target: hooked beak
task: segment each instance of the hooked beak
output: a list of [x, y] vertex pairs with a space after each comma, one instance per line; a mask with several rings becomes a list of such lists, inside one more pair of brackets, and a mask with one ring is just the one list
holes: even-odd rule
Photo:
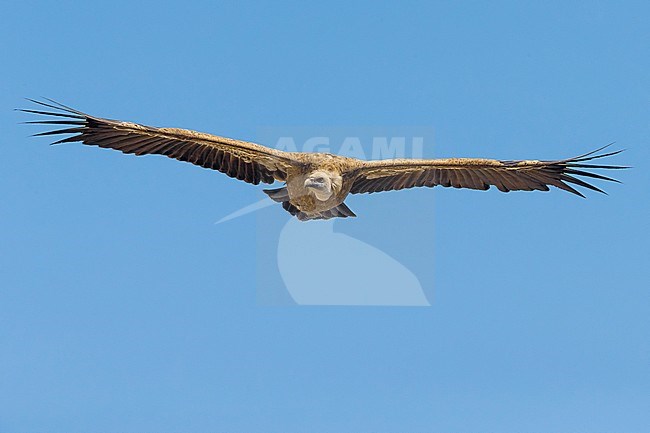
[[305, 180], [304, 185], [307, 188], [311, 188], [319, 190], [321, 190], [325, 189], [325, 182], [323, 181], [317, 180], [310, 178], [309, 178]]

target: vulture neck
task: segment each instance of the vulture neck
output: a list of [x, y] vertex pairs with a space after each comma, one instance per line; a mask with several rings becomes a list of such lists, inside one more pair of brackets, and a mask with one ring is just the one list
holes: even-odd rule
[[313, 193], [316, 198], [320, 201], [327, 201], [332, 196], [332, 192], [331, 192], [312, 190]]

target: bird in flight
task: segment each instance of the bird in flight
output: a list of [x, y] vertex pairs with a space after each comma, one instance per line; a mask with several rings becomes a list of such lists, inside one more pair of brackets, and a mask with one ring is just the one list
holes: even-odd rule
[[64, 126], [64, 128], [34, 134], [40, 136], [72, 134], [51, 144], [75, 142], [118, 150], [124, 153], [137, 155], [158, 154], [222, 172], [228, 176], [253, 184], [285, 182], [281, 188], [262, 190], [273, 200], [280, 203], [285, 210], [302, 221], [308, 220], [352, 217], [356, 216], [343, 202], [349, 194], [371, 193], [417, 187], [432, 187], [437, 186], [486, 190], [493, 186], [504, 192], [537, 190], [548, 191], [550, 185], [583, 197], [571, 184], [599, 192], [605, 192], [582, 179], [587, 178], [618, 182], [614, 179], [589, 171], [593, 169], [621, 169], [629, 167], [595, 164], [590, 161], [615, 155], [622, 151], [599, 153], [608, 146], [576, 157], [552, 161], [526, 160], [505, 161], [475, 158], [363, 160], [325, 153], [286, 152], [249, 142], [177, 128], [160, 128], [91, 116], [49, 99], [45, 102], [29, 99], [29, 101], [55, 111], [24, 109], [18, 111], [47, 116], [46, 120], [31, 121], [26, 123]]

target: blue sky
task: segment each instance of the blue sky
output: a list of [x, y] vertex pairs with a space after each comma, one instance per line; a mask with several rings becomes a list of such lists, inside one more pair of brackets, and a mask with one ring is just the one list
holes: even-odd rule
[[[0, 161], [0, 225], [0, 432], [398, 432], [645, 432], [650, 422], [650, 303], [649, 237], [650, 35], [647, 24], [650, 7], [644, 2], [479, 2], [363, 3], [179, 2], [174, 5], [115, 1], [105, 5], [64, 2], [15, 2], [2, 8], [0, 32], [3, 42], [0, 103], [3, 157]], [[161, 126], [177, 126], [257, 141], [266, 127], [433, 127], [436, 141], [424, 155], [554, 159], [582, 153], [613, 141], [628, 151], [612, 160], [635, 168], [616, 174], [624, 183], [604, 185], [610, 195], [589, 194], [586, 200], [563, 193], [503, 193], [435, 189], [352, 197], [347, 202], [360, 218], [335, 222], [335, 229], [380, 248], [416, 272], [433, 306], [424, 308], [274, 306], [259, 302], [260, 286], [279, 277], [260, 273], [259, 235], [276, 236], [282, 210], [275, 207], [216, 226], [214, 221], [263, 197], [260, 189], [199, 168], [158, 157], [138, 158], [74, 144], [49, 148], [46, 140], [27, 137], [37, 129], [17, 124], [30, 118], [11, 109], [28, 105], [22, 97], [50, 97], [93, 114]], [[333, 270], [326, 278], [345, 279]]]

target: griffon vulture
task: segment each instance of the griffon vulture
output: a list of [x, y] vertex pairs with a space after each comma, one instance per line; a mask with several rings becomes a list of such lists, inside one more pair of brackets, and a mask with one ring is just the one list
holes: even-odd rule
[[48, 99], [49, 103], [29, 100], [56, 111], [24, 109], [19, 111], [52, 117], [51, 119], [34, 121], [26, 123], [67, 126], [63, 128], [34, 135], [74, 134], [53, 143], [79, 142], [137, 155], [158, 154], [222, 172], [229, 176], [252, 184], [282, 182], [286, 185], [280, 188], [263, 190], [266, 194], [299, 220], [323, 219], [357, 216], [343, 203], [348, 194], [370, 193], [416, 187], [432, 187], [437, 186], [486, 190], [493, 186], [504, 192], [537, 190], [546, 191], [552, 186], [585, 197], [570, 184], [602, 192], [599, 188], [579, 178], [584, 177], [617, 182], [616, 180], [587, 170], [594, 169], [619, 169], [627, 167], [586, 163], [593, 160], [617, 154], [621, 151], [597, 154], [602, 148], [574, 158], [551, 161], [530, 160], [510, 161], [470, 158], [426, 159], [399, 159], [367, 161], [325, 153], [284, 152], [257, 144], [183, 129], [151, 127], [133, 123], [106, 119], [86, 114]]

